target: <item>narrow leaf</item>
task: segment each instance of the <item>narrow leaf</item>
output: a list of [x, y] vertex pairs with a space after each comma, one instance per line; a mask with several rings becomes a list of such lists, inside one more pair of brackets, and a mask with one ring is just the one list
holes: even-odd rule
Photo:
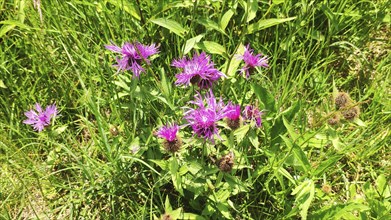
[[225, 48], [221, 45], [215, 42], [209, 41], [205, 41], [197, 43], [195, 48], [204, 50], [205, 51], [212, 54], [218, 54], [224, 56], [226, 56], [226, 52]]
[[290, 21], [296, 18], [297, 17], [289, 17], [291, 18], [286, 18], [282, 19], [274, 18], [261, 20], [248, 26], [247, 34], [251, 34], [257, 31], [258, 31], [274, 26], [285, 22]]
[[183, 38], [185, 33], [186, 33], [186, 29], [183, 28], [178, 22], [165, 18], [159, 18], [155, 19], [152, 19], [150, 20], [151, 22], [156, 24], [160, 26], [168, 29], [173, 32], [179, 36]]
[[226, 12], [224, 14], [221, 19], [220, 24], [221, 29], [224, 30], [225, 30], [225, 29], [227, 26], [230, 20], [234, 14], [234, 10], [232, 9], [231, 9]]
[[186, 41], [183, 54], [186, 54], [191, 51], [190, 50], [194, 48], [195, 44], [199, 42], [204, 36], [204, 34], [200, 34], [195, 37], [191, 38]]

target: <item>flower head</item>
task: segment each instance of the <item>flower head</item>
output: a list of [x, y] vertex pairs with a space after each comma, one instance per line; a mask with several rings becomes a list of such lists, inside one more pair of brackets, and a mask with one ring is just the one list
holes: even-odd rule
[[122, 48], [114, 44], [105, 46], [107, 49], [117, 53], [122, 53], [122, 58], [117, 57], [116, 59], [118, 64], [114, 65], [118, 68], [118, 71], [122, 71], [131, 70], [134, 74], [135, 77], [139, 77], [141, 73], [145, 72], [145, 69], [141, 66], [141, 62], [144, 61], [148, 64], [151, 64], [147, 57], [158, 53], [158, 47], [154, 44], [148, 45], [144, 45], [140, 43], [130, 44], [132, 43], [125, 42]]
[[240, 127], [241, 122], [240, 113], [241, 115], [240, 105], [234, 105], [230, 102], [229, 102], [226, 107], [227, 114], [226, 115], [226, 120], [227, 124], [230, 128], [234, 130]]
[[56, 117], [58, 113], [57, 109], [55, 104], [47, 106], [45, 110], [43, 110], [40, 104], [36, 102], [35, 107], [36, 111], [32, 110], [32, 109], [24, 113], [25, 115], [28, 119], [24, 120], [23, 123], [26, 124], [32, 125], [32, 126], [36, 131], [41, 132], [46, 126], [50, 125], [51, 119]]
[[173, 141], [177, 138], [177, 134], [179, 130], [179, 126], [176, 124], [174, 124], [170, 126], [162, 126], [156, 133], [156, 134], [159, 138], [163, 138], [169, 141]]
[[194, 133], [199, 137], [203, 137], [208, 139], [213, 142], [215, 141], [213, 137], [216, 133], [219, 137], [217, 125], [217, 121], [226, 117], [229, 112], [224, 104], [221, 99], [218, 103], [211, 90], [206, 94], [204, 98], [198, 93], [197, 94], [194, 101], [188, 102], [195, 105], [199, 107], [195, 109], [190, 108], [189, 110], [184, 113], [184, 117], [192, 128]]
[[261, 127], [262, 125], [262, 120], [261, 118], [262, 112], [260, 112], [258, 108], [254, 107], [255, 106], [247, 105], [243, 111], [243, 116], [245, 120], [254, 121], [255, 121], [257, 127]]
[[262, 67], [268, 67], [268, 60], [266, 56], [262, 56], [262, 54], [253, 55], [253, 49], [251, 49], [249, 43], [245, 48], [244, 54], [243, 55], [239, 55], [238, 58], [244, 61], [245, 63], [244, 67], [241, 68], [241, 74], [244, 73], [246, 73], [246, 78], [248, 79], [253, 71], [254, 71], [255, 67], [259, 66]]
[[189, 59], [185, 57], [181, 59], [172, 61], [172, 66], [182, 69], [182, 73], [176, 74], [177, 79], [175, 83], [177, 85], [183, 85], [187, 86], [191, 83], [196, 84], [202, 89], [206, 89], [212, 87], [213, 82], [217, 80], [221, 77], [227, 77], [223, 73], [214, 68], [214, 63], [210, 61], [210, 57], [203, 52], [200, 55], [194, 54], [193, 58]]
[[182, 144], [182, 142], [180, 138], [177, 134], [179, 130], [179, 126], [177, 124], [173, 124], [173, 125], [166, 126], [162, 126], [156, 133], [156, 135], [160, 138], [161, 138], [165, 139], [163, 143], [164, 148], [168, 151], [171, 152], [175, 152], [179, 150]]

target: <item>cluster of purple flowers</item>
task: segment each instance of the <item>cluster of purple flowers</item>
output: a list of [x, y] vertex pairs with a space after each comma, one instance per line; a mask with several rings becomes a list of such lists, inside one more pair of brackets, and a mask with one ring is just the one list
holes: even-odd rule
[[[212, 91], [213, 83], [222, 77], [226, 77], [226, 75], [215, 68], [209, 56], [203, 52], [200, 54], [194, 54], [192, 58], [186, 57], [174, 60], [171, 65], [182, 70], [175, 76], [177, 79], [174, 84], [188, 86], [191, 84], [196, 85], [201, 89], [210, 89], [203, 98], [198, 91], [193, 100], [188, 103], [195, 106], [195, 108], [185, 107], [184, 118], [188, 123], [183, 126], [190, 126], [197, 137], [204, 138], [214, 143], [214, 136], [220, 137], [217, 122], [225, 118], [228, 125], [232, 130], [238, 128], [243, 120], [247, 122], [254, 121], [257, 127], [261, 127], [262, 122], [261, 117], [262, 114], [257, 107], [249, 105], [245, 107], [242, 113], [240, 105], [235, 105], [230, 101], [225, 105], [221, 97], [218, 102]], [[134, 43], [125, 42], [121, 48], [113, 43], [104, 47], [109, 50], [122, 55], [116, 58], [118, 71], [124, 71], [131, 70], [136, 78], [142, 73], [146, 72], [142, 63], [150, 64], [149, 57], [159, 52], [156, 44], [144, 45], [138, 42]], [[23, 121], [25, 124], [32, 125], [36, 131], [41, 132], [46, 126], [50, 125], [51, 120], [57, 116], [58, 112], [55, 104], [47, 106], [44, 111], [38, 102], [35, 106], [36, 111], [30, 110], [25, 113], [27, 120]], [[243, 54], [237, 57], [245, 62], [245, 64], [240, 71], [248, 79], [256, 67], [268, 67], [267, 58], [260, 54], [254, 55], [252, 50], [248, 44]], [[180, 127], [176, 124], [162, 126], [156, 133], [157, 137], [165, 139], [166, 143], [166, 148], [170, 151], [176, 151], [181, 142], [178, 134]]]

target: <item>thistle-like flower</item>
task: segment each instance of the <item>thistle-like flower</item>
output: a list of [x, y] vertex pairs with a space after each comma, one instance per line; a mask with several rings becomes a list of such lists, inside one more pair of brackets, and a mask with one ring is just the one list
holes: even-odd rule
[[178, 151], [182, 145], [182, 142], [178, 134], [177, 134], [179, 130], [179, 126], [176, 124], [172, 124], [174, 125], [169, 125], [161, 127], [156, 133], [156, 135], [157, 137], [165, 139], [163, 143], [163, 145], [165, 149], [166, 150], [173, 153]]
[[177, 60], [172, 61], [172, 66], [183, 69], [181, 70], [183, 71], [175, 76], [177, 79], [175, 83], [177, 85], [183, 85], [188, 86], [190, 83], [198, 85], [200, 89], [206, 89], [212, 87], [213, 82], [218, 80], [221, 77], [226, 77], [226, 75], [214, 68], [214, 63], [210, 61], [210, 57], [203, 52], [199, 55], [195, 54], [192, 59], [184, 57], [184, 58]]
[[56, 117], [58, 113], [57, 108], [55, 104], [47, 106], [45, 110], [43, 110], [40, 104], [36, 102], [35, 107], [36, 111], [32, 110], [32, 109], [24, 113], [25, 115], [28, 119], [24, 120], [23, 123], [26, 124], [31, 125], [36, 131], [41, 132], [46, 126], [50, 125], [51, 119]]
[[260, 112], [258, 108], [250, 105], [247, 105], [243, 111], [243, 117], [245, 120], [254, 121], [255, 121], [257, 127], [261, 127], [262, 125], [262, 120], [261, 115], [262, 117], [262, 112]]
[[234, 130], [240, 127], [241, 118], [240, 117], [241, 110], [240, 109], [240, 105], [234, 105], [230, 102], [229, 102], [226, 107], [227, 115], [226, 113], [226, 118], [227, 124], [230, 128]]
[[148, 64], [150, 64], [150, 60], [147, 60], [149, 56], [159, 53], [158, 48], [155, 44], [148, 45], [144, 45], [140, 43], [130, 44], [132, 43], [125, 42], [122, 48], [114, 44], [104, 46], [109, 50], [121, 54], [122, 56], [121, 58], [117, 57], [116, 59], [118, 64], [114, 65], [118, 68], [118, 71], [122, 71], [131, 70], [134, 74], [135, 77], [139, 77], [141, 73], [145, 72], [145, 69], [141, 65], [142, 61], [144, 61]]
[[267, 57], [262, 55], [262, 54], [253, 55], [253, 49], [251, 49], [249, 43], [245, 48], [244, 54], [242, 55], [240, 55], [237, 57], [245, 62], [244, 68], [243, 66], [240, 71], [241, 74], [245, 73], [246, 78], [248, 79], [254, 70], [256, 66], [265, 67], [265, 68], [269, 67], [268, 63], [268, 59]]
[[190, 108], [189, 110], [184, 113], [184, 117], [192, 128], [194, 133], [199, 137], [202, 137], [208, 139], [213, 142], [214, 142], [213, 136], [215, 135], [219, 136], [217, 125], [217, 121], [226, 117], [230, 112], [221, 100], [218, 103], [212, 92], [211, 89], [206, 95], [204, 99], [202, 97], [198, 92], [195, 97], [195, 101], [188, 102], [195, 105], [199, 107], [195, 109]]

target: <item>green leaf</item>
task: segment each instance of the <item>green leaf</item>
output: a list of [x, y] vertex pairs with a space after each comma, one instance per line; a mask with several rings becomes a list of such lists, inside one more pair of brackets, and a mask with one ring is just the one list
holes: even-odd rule
[[[233, 57], [229, 60], [227, 60], [223, 67], [224, 71], [225, 70], [227, 69], [227, 65], [229, 65], [227, 72], [225, 73], [226, 75], [231, 77], [238, 73], [238, 68], [241, 62], [242, 61], [235, 56], [231, 56]], [[239, 54], [243, 54], [244, 52], [244, 45], [242, 44], [240, 44], [236, 53]]]
[[299, 137], [299, 134], [296, 133], [294, 128], [289, 123], [285, 118], [286, 117], [283, 117], [283, 121], [284, 125], [286, 128], [290, 137], [294, 143]]
[[200, 34], [195, 37], [188, 39], [185, 44], [184, 51], [183, 53], [186, 54], [192, 49], [193, 49], [197, 42], [198, 43], [204, 36], [204, 34]]
[[221, 19], [220, 24], [221, 29], [224, 30], [225, 30], [225, 29], [227, 26], [230, 20], [234, 14], [235, 11], [232, 9], [230, 9], [226, 12], [225, 12]]
[[168, 196], [167, 194], [165, 201], [165, 211], [168, 212], [172, 211], [172, 207], [169, 200]]
[[141, 18], [139, 14], [139, 11], [134, 4], [131, 3], [131, 1], [123, 1], [113, 0], [109, 0], [107, 1], [117, 7], [122, 9], [133, 17], [138, 20], [141, 20]]
[[0, 38], [4, 36], [6, 33], [10, 31], [16, 27], [18, 27], [22, 29], [29, 30], [31, 29], [31, 27], [22, 23], [22, 22], [14, 20], [7, 20], [3, 21], [0, 21], [0, 24], [3, 24], [0, 30]]
[[[306, 155], [300, 147], [296, 144], [291, 142], [291, 140], [284, 136], [280, 135], [286, 144], [288, 148], [292, 149], [293, 156], [295, 160], [302, 169], [303, 172], [306, 173], [308, 172], [311, 167], [311, 166]], [[294, 164], [296, 164], [295, 162]]]
[[266, 89], [260, 85], [253, 83], [252, 82], [251, 87], [253, 91], [257, 97], [259, 101], [261, 101], [264, 106], [262, 107], [264, 108], [273, 111], [271, 112], [275, 112], [275, 99], [273, 95]]
[[155, 18], [157, 19], [152, 19], [150, 20], [151, 22], [156, 24], [160, 26], [168, 29], [173, 32], [177, 35], [183, 38], [185, 33], [187, 32], [178, 22], [165, 18]]
[[205, 218], [199, 215], [191, 213], [184, 213], [182, 217], [181, 218], [181, 219], [192, 220], [205, 220]]
[[237, 139], [237, 143], [240, 143], [246, 135], [250, 127], [250, 125], [248, 124], [246, 125], [245, 125], [241, 127], [234, 131], [234, 137], [235, 135]]
[[0, 88], [6, 88], [8, 87], [4, 84], [3, 80], [0, 80]]
[[217, 208], [223, 216], [227, 219], [232, 219], [232, 215], [231, 217], [229, 210], [229, 206], [227, 204], [219, 202], [217, 205]]
[[247, 22], [249, 22], [255, 18], [256, 17], [256, 13], [258, 9], [258, 0], [248, 0], [247, 2], [249, 3], [248, 8]]
[[276, 25], [289, 21], [296, 19], [296, 17], [292, 17], [288, 18], [284, 18], [282, 19], [275, 18], [260, 20], [257, 22], [249, 25], [247, 30], [247, 34], [251, 34], [257, 31], [259, 31]]
[[313, 171], [313, 175], [317, 177], [319, 177], [323, 175], [327, 169], [335, 165], [342, 157], [341, 155], [335, 155], [330, 157], [325, 160], [323, 160], [317, 168]]
[[308, 210], [313, 199], [314, 199], [315, 191], [315, 186], [313, 181], [311, 180], [307, 180], [303, 182], [292, 191], [291, 195], [296, 195], [295, 202], [298, 207], [299, 207], [300, 211], [301, 219], [306, 220], [307, 218]]
[[204, 18], [200, 18], [202, 19], [198, 19], [197, 22], [198, 23], [204, 26], [208, 29], [212, 29], [217, 31], [227, 36], [228, 36], [222, 28], [221, 30], [221, 27], [215, 22], [211, 20]]
[[253, 146], [257, 149], [259, 148], [259, 144], [258, 137], [253, 129], [250, 133], [249, 138], [250, 141]]
[[205, 41], [197, 43], [195, 48], [204, 50], [205, 51], [212, 54], [217, 54], [221, 55], [225, 57], [227, 57], [226, 51], [224, 47], [221, 45], [215, 42], [209, 41]]
[[285, 2], [285, 0], [272, 0], [272, 3], [275, 5], [277, 5]]
[[390, 187], [387, 183], [387, 180], [384, 174], [380, 174], [376, 180], [376, 184], [377, 190], [381, 196], [386, 198], [389, 197], [390, 197]]
[[195, 161], [193, 161], [188, 165], [188, 169], [190, 173], [194, 175], [196, 174], [203, 168], [201, 164]]

